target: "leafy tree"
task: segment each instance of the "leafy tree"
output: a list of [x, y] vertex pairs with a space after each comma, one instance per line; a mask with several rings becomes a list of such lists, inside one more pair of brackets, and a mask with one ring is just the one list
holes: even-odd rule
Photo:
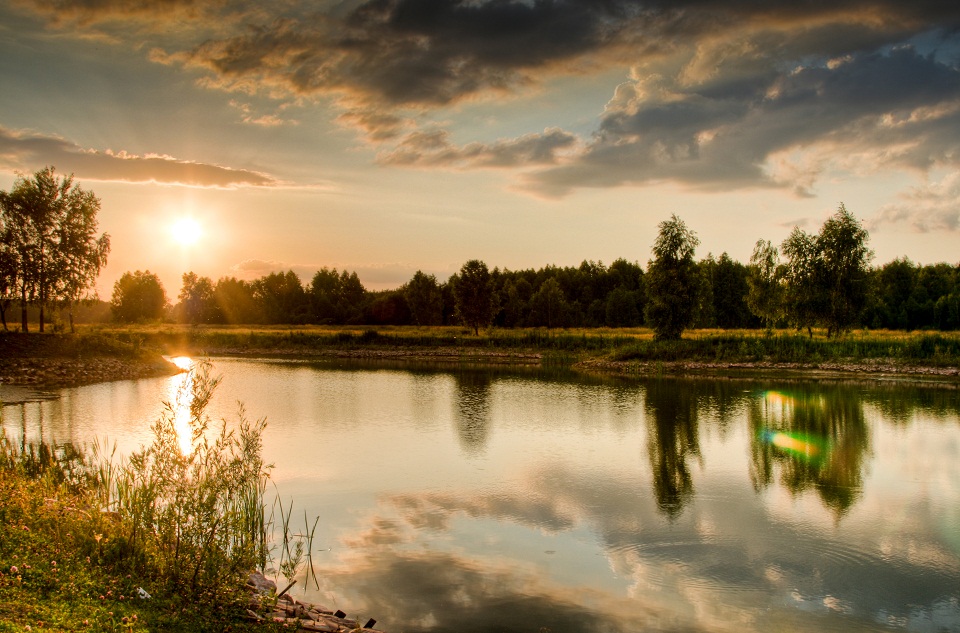
[[489, 271], [485, 263], [479, 260], [471, 260], [462, 265], [453, 288], [456, 315], [465, 324], [474, 329], [475, 335], [479, 335], [479, 328], [490, 324], [494, 313], [494, 299]]
[[46, 167], [29, 178], [20, 176], [10, 191], [2, 197], [7, 250], [13, 252], [18, 266], [22, 329], [27, 330], [26, 308], [30, 301], [39, 305], [39, 330], [44, 331], [45, 307], [53, 299], [73, 303], [93, 284], [109, 251], [109, 239], [107, 235], [96, 236], [99, 201], [94, 194], [74, 184], [72, 176], [58, 177], [53, 167]]
[[252, 283], [231, 277], [225, 277], [218, 280], [213, 292], [213, 298], [216, 306], [217, 320], [222, 323], [237, 324], [257, 323], [263, 320], [263, 316], [254, 297], [254, 291]]
[[823, 317], [828, 329], [828, 337], [832, 334], [841, 334], [858, 321], [865, 306], [868, 293], [869, 263], [874, 253], [867, 248], [868, 234], [859, 221], [841, 203], [836, 213], [823, 224], [816, 242], [822, 268], [822, 280], [827, 309]]
[[566, 299], [558, 281], [552, 277], [544, 282], [530, 300], [532, 317], [536, 323], [544, 325], [549, 329], [560, 324], [567, 306]]
[[634, 327], [640, 325], [642, 320], [640, 311], [638, 307], [638, 299], [639, 291], [630, 291], [621, 286], [614, 289], [608, 294], [605, 309], [605, 324], [610, 327]]
[[17, 296], [18, 288], [18, 281], [20, 277], [20, 263], [18, 254], [14, 247], [12, 229], [6, 222], [5, 215], [2, 211], [2, 197], [5, 196], [5, 192], [0, 191], [0, 318], [4, 331], [8, 330], [6, 318], [6, 311]]
[[193, 272], [183, 273], [181, 291], [178, 297], [180, 304], [180, 316], [185, 322], [193, 324], [214, 322], [217, 317], [217, 312], [212, 281], [206, 277], [199, 277]]
[[428, 275], [418, 270], [403, 291], [413, 322], [418, 325], [436, 325], [442, 323], [442, 296], [440, 288], [434, 275]]
[[279, 272], [269, 274], [253, 282], [253, 295], [267, 323], [306, 323], [308, 314], [308, 307], [305, 291], [298, 276], [291, 270], [285, 273]]
[[670, 219], [659, 224], [659, 233], [653, 247], [654, 259], [650, 262], [644, 279], [647, 292], [646, 321], [653, 327], [656, 340], [671, 340], [680, 338], [683, 330], [693, 322], [697, 305], [700, 281], [696, 263], [693, 258], [695, 249], [700, 243], [694, 232], [688, 229], [681, 219], [674, 215]]
[[114, 285], [111, 303], [111, 309], [115, 320], [128, 323], [162, 318], [167, 304], [167, 298], [163, 287], [157, 275], [147, 271], [138, 271], [131, 273], [126, 271]]
[[719, 258], [713, 271], [712, 285], [713, 291], [713, 311], [715, 322], [718, 327], [727, 329], [755, 326], [756, 322], [752, 317], [746, 299], [749, 289], [747, 280], [749, 272], [747, 267], [731, 258], [725, 251]]
[[748, 286], [747, 303], [752, 313], [762, 320], [767, 331], [771, 331], [778, 320], [783, 316], [783, 296], [779, 270], [780, 265], [778, 249], [769, 242], [761, 239], [756, 242], [751, 258], [747, 282]]
[[781, 251], [787, 259], [781, 275], [785, 282], [783, 301], [786, 317], [791, 324], [798, 329], [806, 328], [812, 338], [812, 328], [825, 311], [826, 297], [822, 283], [822, 270], [816, 237], [805, 232], [798, 227], [794, 227], [790, 235], [781, 246]]

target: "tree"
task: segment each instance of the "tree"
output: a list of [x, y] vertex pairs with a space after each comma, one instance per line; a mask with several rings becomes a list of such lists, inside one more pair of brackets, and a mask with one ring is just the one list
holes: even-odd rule
[[114, 285], [111, 303], [111, 309], [115, 320], [121, 322], [136, 322], [162, 318], [167, 304], [167, 298], [163, 287], [157, 275], [152, 273], [148, 270], [138, 271], [131, 273], [126, 271]]
[[805, 232], [798, 227], [794, 227], [790, 235], [781, 245], [781, 250], [787, 260], [780, 273], [784, 281], [784, 292], [783, 301], [785, 315], [791, 324], [798, 329], [806, 328], [812, 338], [812, 328], [825, 310], [826, 299], [821, 281], [822, 270], [816, 237]]
[[418, 325], [436, 325], [442, 323], [442, 297], [439, 285], [434, 275], [427, 275], [418, 270], [404, 289], [404, 295], [414, 323]]
[[73, 303], [94, 283], [109, 251], [109, 238], [106, 234], [96, 237], [97, 215], [101, 204], [94, 194], [74, 184], [72, 176], [58, 177], [53, 167], [46, 167], [29, 178], [19, 176], [9, 193], [2, 198], [7, 233], [5, 241], [17, 260], [18, 282], [22, 307], [22, 330], [27, 331], [26, 309], [29, 302], [36, 302], [40, 308], [39, 329], [44, 330], [45, 308], [49, 301], [58, 300]]
[[832, 334], [841, 334], [858, 321], [865, 306], [868, 294], [869, 264], [874, 254], [867, 246], [868, 234], [859, 221], [841, 203], [836, 213], [823, 224], [817, 239], [817, 248], [822, 269], [822, 281], [827, 309], [823, 317], [828, 329], [828, 337]]
[[699, 241], [695, 233], [688, 229], [681, 219], [673, 214], [670, 220], [659, 223], [659, 233], [653, 247], [654, 259], [648, 263], [648, 271], [644, 277], [648, 299], [645, 312], [647, 322], [653, 327], [656, 340], [674, 340], [680, 338], [683, 330], [693, 322], [697, 305], [700, 280], [698, 269], [693, 257]]
[[17, 287], [19, 276], [19, 259], [12, 243], [11, 229], [8, 225], [2, 212], [2, 197], [5, 196], [5, 192], [0, 191], [0, 318], [4, 331], [8, 330], [6, 318], [6, 312], [17, 295]]
[[779, 275], [779, 254], [777, 248], [772, 246], [771, 242], [762, 239], [757, 241], [750, 262], [749, 273], [747, 279], [748, 288], [747, 303], [752, 313], [762, 320], [767, 331], [770, 332], [782, 315], [783, 309], [783, 295]]
[[231, 277], [220, 278], [214, 288], [214, 302], [216, 306], [217, 321], [222, 323], [237, 324], [247, 324], [260, 322], [264, 319], [255, 300], [253, 285], [249, 282]]
[[84, 192], [75, 187], [80, 193], [71, 192], [75, 202], [68, 205], [58, 230], [58, 249], [56, 261], [58, 284], [58, 297], [68, 308], [71, 333], [75, 331], [73, 307], [82, 300], [84, 295], [94, 284], [107, 260], [110, 249], [110, 237], [106, 234], [96, 235], [98, 226], [97, 215], [101, 203], [92, 193]]
[[530, 300], [531, 317], [536, 323], [544, 325], [549, 329], [560, 324], [567, 306], [566, 299], [558, 281], [553, 277], [544, 282]]
[[253, 286], [254, 297], [262, 312], [267, 323], [305, 323], [309, 314], [305, 291], [298, 276], [291, 270], [285, 273], [272, 273], [254, 281]]
[[474, 329], [475, 335], [479, 335], [479, 328], [488, 325], [492, 320], [494, 312], [494, 300], [489, 272], [486, 264], [479, 260], [470, 260], [462, 266], [454, 286], [455, 308], [457, 315], [463, 323]]
[[213, 322], [216, 318], [216, 305], [212, 281], [206, 277], [199, 277], [193, 272], [183, 273], [181, 291], [178, 297], [180, 304], [181, 317], [185, 322], [193, 324]]

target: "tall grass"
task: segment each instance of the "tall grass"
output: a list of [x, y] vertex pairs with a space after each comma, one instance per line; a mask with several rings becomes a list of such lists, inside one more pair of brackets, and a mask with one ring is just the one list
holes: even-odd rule
[[[134, 453], [119, 468], [101, 459], [98, 470], [101, 495], [122, 518], [124, 530], [115, 552], [120, 559], [136, 567], [147, 567], [175, 591], [188, 591], [196, 595], [214, 595], [221, 586], [237, 585], [237, 579], [246, 571], [264, 566], [267, 556], [264, 495], [270, 467], [262, 461], [262, 437], [266, 421], [249, 421], [241, 406], [236, 429], [229, 429], [225, 420], [214, 430], [205, 411], [219, 380], [210, 375], [209, 365], [200, 363], [173, 403], [166, 403], [164, 410], [153, 426], [153, 443]], [[177, 426], [177, 416], [187, 414], [193, 451], [183, 452]]]

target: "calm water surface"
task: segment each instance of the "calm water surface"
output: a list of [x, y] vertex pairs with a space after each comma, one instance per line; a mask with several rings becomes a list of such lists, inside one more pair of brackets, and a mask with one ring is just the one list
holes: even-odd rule
[[[224, 377], [210, 414], [233, 422], [241, 401], [250, 417], [269, 420], [264, 449], [278, 494], [301, 515], [320, 518], [312, 553], [321, 580], [301, 596], [362, 618], [374, 617], [389, 631], [635, 632], [640, 631], [960, 631], [960, 393], [954, 388], [885, 383], [702, 379], [625, 382], [479, 370], [419, 371], [290, 362], [214, 359], [214, 371]], [[185, 376], [62, 389], [43, 398], [21, 390], [3, 389], [3, 428], [9, 437], [86, 442], [106, 436], [126, 453], [150, 439], [149, 426]]]

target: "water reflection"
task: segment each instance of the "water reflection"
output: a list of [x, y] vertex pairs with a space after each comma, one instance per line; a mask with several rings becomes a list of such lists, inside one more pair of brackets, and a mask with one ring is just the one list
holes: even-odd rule
[[169, 378], [168, 397], [166, 403], [172, 416], [173, 427], [176, 432], [179, 449], [183, 455], [190, 455], [193, 450], [193, 428], [191, 424], [191, 414], [194, 397], [194, 373], [195, 363], [191, 358], [182, 356], [169, 359], [179, 368], [187, 371]]
[[674, 383], [656, 381], [647, 384], [644, 392], [648, 434], [647, 447], [657, 505], [668, 516], [675, 517], [681, 513], [685, 505], [694, 497], [694, 486], [688, 463], [689, 458], [700, 459], [699, 439], [698, 404], [694, 390], [678, 389]]
[[748, 415], [752, 432], [750, 476], [755, 488], [759, 491], [769, 486], [776, 479], [794, 495], [813, 488], [826, 507], [830, 508], [838, 518], [846, 513], [862, 493], [864, 460], [869, 450], [869, 438], [862, 402], [850, 390], [832, 386], [798, 385], [788, 390], [767, 391], [754, 400]]
[[488, 372], [463, 369], [455, 373], [455, 421], [458, 437], [464, 453], [470, 456], [482, 455], [490, 433], [490, 404], [492, 377]]

